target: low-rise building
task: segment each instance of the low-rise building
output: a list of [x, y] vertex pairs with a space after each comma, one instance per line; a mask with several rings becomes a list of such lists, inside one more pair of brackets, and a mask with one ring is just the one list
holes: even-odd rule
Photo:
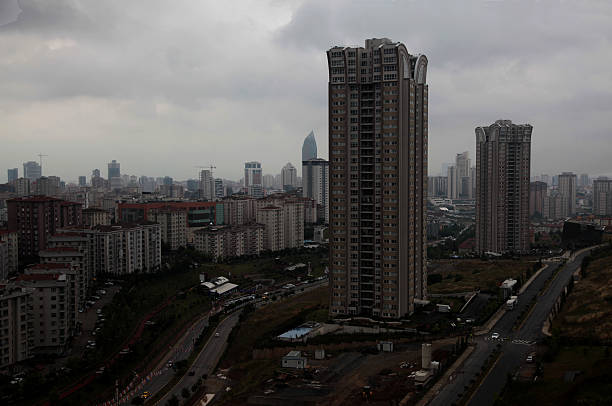
[[307, 368], [307, 358], [303, 356], [300, 351], [295, 351], [290, 351], [290, 352], [282, 358], [281, 366], [284, 368], [288, 368], [303, 369]]

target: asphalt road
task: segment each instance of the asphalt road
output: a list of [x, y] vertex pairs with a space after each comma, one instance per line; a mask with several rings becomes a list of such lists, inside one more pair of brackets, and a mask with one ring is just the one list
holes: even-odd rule
[[176, 362], [188, 358], [193, 348], [195, 340], [208, 324], [208, 317], [203, 317], [193, 324], [177, 342], [169, 348], [165, 356], [148, 376], [139, 376], [135, 375], [131, 385], [127, 388], [119, 388], [120, 394], [120, 405], [130, 405], [133, 398], [141, 394], [146, 391], [155, 394], [165, 386], [174, 377], [174, 370], [168, 366], [168, 361]]
[[[182, 378], [156, 405], [165, 405], [174, 393], [179, 398], [181, 398], [181, 390], [186, 387], [190, 389], [203, 374], [211, 374], [216, 366], [219, 359], [223, 353], [227, 344], [228, 338], [231, 331], [238, 322], [240, 312], [234, 312], [220, 322], [215, 331], [219, 336], [212, 335], [187, 373]], [[190, 375], [193, 370], [194, 374]]]
[[[525, 360], [534, 342], [544, 338], [541, 331], [544, 321], [567, 283], [588, 253], [583, 253], [573, 261], [566, 264], [552, 281], [545, 292], [541, 293], [548, 278], [558, 269], [558, 264], [550, 264], [519, 297], [519, 304], [515, 310], [507, 311], [490, 332], [500, 333], [500, 339], [496, 340], [491, 339], [491, 335], [474, 339], [476, 348], [460, 369], [453, 375], [452, 379], [436, 396], [429, 405], [450, 405], [457, 401], [470, 383], [470, 379], [475, 379], [489, 356], [498, 344], [501, 344], [501, 355], [496, 363], [469, 401], [469, 405], [492, 405], [506, 383], [508, 375], [514, 372]], [[536, 302], [531, 312], [518, 331], [511, 330], [523, 309], [527, 308], [535, 296]]]

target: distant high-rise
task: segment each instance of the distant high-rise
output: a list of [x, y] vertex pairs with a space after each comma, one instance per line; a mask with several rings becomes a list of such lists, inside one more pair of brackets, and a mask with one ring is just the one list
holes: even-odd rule
[[367, 39], [364, 47], [334, 47], [327, 52], [329, 73], [328, 96], [329, 113], [330, 199], [330, 312], [332, 316], [361, 314], [390, 318], [399, 318], [413, 312], [415, 299], [426, 299], [427, 291], [426, 264], [426, 235], [428, 92], [426, 81], [427, 59], [424, 55], [411, 55], [403, 44], [384, 39]]
[[593, 214], [599, 216], [612, 216], [612, 180], [605, 177], [600, 177], [593, 181]]
[[121, 177], [120, 168], [120, 163], [116, 162], [116, 160], [112, 160], [112, 162], [108, 163], [108, 179], [109, 181], [114, 178], [119, 178]]
[[244, 180], [244, 185], [247, 191], [248, 195], [259, 198], [263, 197], [264, 193], [263, 188], [263, 177], [262, 172], [261, 163], [254, 161], [250, 162], [246, 162], [244, 171], [245, 175]]
[[499, 120], [487, 127], [479, 127], [475, 128], [476, 138], [476, 234], [477, 252], [503, 252], [526, 253], [529, 247], [530, 142], [531, 143], [532, 126], [528, 124], [514, 124], [509, 120]]
[[530, 216], [544, 216], [547, 196], [547, 184], [540, 181], [530, 183], [529, 213]]
[[317, 158], [317, 146], [313, 130], [311, 131], [305, 139], [303, 144], [302, 151], [302, 161], [304, 161], [312, 159]]
[[223, 199], [226, 195], [224, 186], [223, 179], [219, 178], [215, 178], [214, 181], [215, 198], [218, 199]]
[[87, 180], [86, 176], [79, 176], [78, 181], [79, 182], [79, 186], [83, 187], [87, 185]]
[[562, 204], [561, 217], [568, 217], [573, 216], [576, 212], [576, 174], [569, 172], [565, 172], [558, 176], [558, 190], [561, 196], [562, 200]]
[[8, 169], [7, 174], [8, 178], [8, 182], [10, 182], [14, 181], [19, 178], [18, 173], [18, 168], [11, 168], [13, 169]]
[[451, 165], [446, 168], [447, 172], [447, 184], [446, 182], [447, 188], [447, 197], [451, 199], [458, 199], [459, 195], [457, 188], [458, 183], [457, 180], [457, 173], [456, 166]]
[[91, 177], [93, 178], [97, 178], [101, 177], [101, 173], [99, 169], [94, 169], [92, 172], [92, 173]]
[[291, 163], [287, 163], [281, 170], [281, 178], [282, 182], [283, 190], [288, 191], [295, 189], [297, 185], [297, 170]]
[[579, 180], [579, 186], [583, 187], [584, 188], [589, 186], [590, 184], [589, 174], [581, 174]]
[[456, 155], [456, 177], [455, 175], [456, 184], [455, 191], [456, 189], [457, 198], [468, 199], [472, 199], [471, 180], [470, 178], [471, 174], [471, 162], [468, 151], [464, 152]]
[[200, 197], [209, 200], [213, 200], [215, 193], [215, 188], [214, 181], [211, 170], [201, 170], [200, 175], [200, 188], [199, 186], [200, 193]]
[[41, 167], [37, 162], [33, 161], [29, 161], [23, 164], [24, 168], [24, 177], [32, 181], [36, 180], [42, 176], [42, 171]]
[[302, 173], [302, 193], [303, 197], [311, 198], [316, 201], [323, 211], [324, 215], [325, 223], [329, 223], [329, 197], [328, 193], [329, 189], [329, 162], [323, 159], [318, 158], [304, 161], [303, 160]]

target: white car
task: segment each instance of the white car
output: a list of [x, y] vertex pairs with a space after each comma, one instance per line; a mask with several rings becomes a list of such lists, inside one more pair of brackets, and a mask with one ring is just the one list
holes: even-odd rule
[[214, 336], [216, 337], [220, 337], [220, 333], [218, 332], [216, 332]]
[[498, 339], [500, 338], [500, 334], [495, 332], [491, 334], [491, 339]]

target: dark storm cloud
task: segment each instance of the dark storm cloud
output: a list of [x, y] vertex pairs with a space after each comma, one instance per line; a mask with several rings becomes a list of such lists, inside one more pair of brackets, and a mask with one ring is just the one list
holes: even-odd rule
[[[1, 161], [12, 167], [42, 151], [50, 155], [48, 169], [73, 180], [112, 159], [119, 159], [125, 172], [155, 176], [168, 174], [181, 179], [195, 175], [194, 165], [216, 163], [218, 175], [239, 178], [244, 160], [262, 160], [264, 172], [275, 173], [289, 160], [299, 167], [302, 138], [314, 128], [321, 155], [327, 155], [327, 77], [325, 51], [332, 45], [362, 45], [365, 38], [385, 36], [405, 43], [411, 52], [425, 54], [429, 57], [430, 115], [430, 173], [437, 173], [441, 163], [451, 161], [456, 152], [474, 149], [474, 127], [503, 117], [535, 125], [532, 172], [585, 171], [606, 171], [607, 160], [591, 151], [607, 151], [608, 116], [612, 101], [611, 5], [607, 2], [541, 1], [275, 1], [240, 0], [217, 2], [151, 0], [147, 1], [0, 0], [0, 119], [3, 123]], [[577, 131], [583, 141], [575, 146]]]

